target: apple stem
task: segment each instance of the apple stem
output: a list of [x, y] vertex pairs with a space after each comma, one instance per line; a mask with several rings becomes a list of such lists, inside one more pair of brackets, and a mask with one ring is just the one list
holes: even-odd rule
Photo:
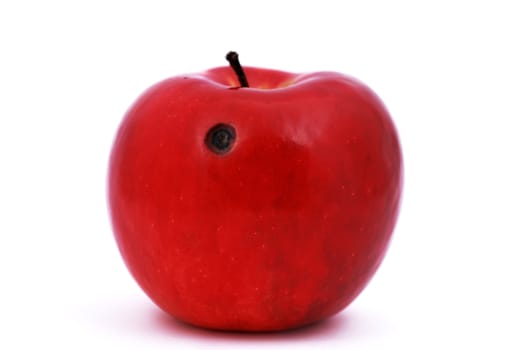
[[249, 87], [249, 85], [244, 71], [239, 61], [239, 56], [236, 52], [232, 51], [231, 50], [228, 54], [227, 52], [226, 58], [232, 68], [236, 74], [241, 87]]

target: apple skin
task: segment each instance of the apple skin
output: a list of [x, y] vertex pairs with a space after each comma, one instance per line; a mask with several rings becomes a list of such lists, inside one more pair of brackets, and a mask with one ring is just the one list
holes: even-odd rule
[[[206, 72], [167, 79], [146, 90], [126, 113], [116, 136], [110, 157], [108, 179], [108, 200], [115, 238], [126, 265], [141, 288], [159, 307], [179, 320], [210, 329], [245, 331], [275, 331], [303, 326], [329, 317], [345, 308], [364, 288], [382, 261], [397, 219], [403, 183], [403, 167], [400, 144], [395, 126], [382, 102], [368, 87], [353, 78], [333, 72], [294, 74], [273, 70], [244, 67], [251, 87], [238, 89], [237, 79], [231, 67], [219, 67]], [[215, 154], [205, 142], [207, 132], [216, 124], [228, 124], [236, 130], [236, 140], [226, 154]]]

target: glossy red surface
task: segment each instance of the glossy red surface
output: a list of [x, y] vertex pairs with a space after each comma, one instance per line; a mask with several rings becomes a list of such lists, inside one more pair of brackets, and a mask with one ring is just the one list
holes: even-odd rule
[[[196, 75], [175, 77], [156, 84], [145, 92], [125, 115], [115, 140], [110, 159], [108, 192], [111, 216], [117, 244], [130, 271], [141, 287], [158, 306], [180, 320], [204, 327], [229, 330], [264, 331], [297, 327], [323, 319], [342, 310], [360, 293], [382, 261], [396, 221], [402, 188], [402, 158], [398, 137], [390, 116], [376, 95], [357, 80], [335, 73], [320, 73], [301, 75], [245, 67], [251, 88], [237, 88], [236, 76], [228, 66]], [[220, 155], [211, 152], [205, 144], [206, 132], [218, 123], [230, 124], [236, 131], [236, 141], [228, 153]]]

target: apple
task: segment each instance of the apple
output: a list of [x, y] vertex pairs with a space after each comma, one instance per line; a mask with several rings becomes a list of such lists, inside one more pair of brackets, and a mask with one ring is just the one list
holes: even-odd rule
[[109, 161], [108, 182], [109, 209], [117, 245], [130, 272], [144, 292], [162, 309], [179, 320], [210, 329], [248, 331], [276, 331], [307, 325], [338, 313], [353, 301], [369, 281], [384, 258], [398, 215], [403, 181], [402, 155], [397, 131], [383, 103], [367, 86], [352, 77], [332, 72], [301, 74], [241, 66], [236, 53], [226, 55], [231, 65], [212, 69], [200, 74], [187, 74], [164, 80], [146, 90], [125, 114], [116, 136]]

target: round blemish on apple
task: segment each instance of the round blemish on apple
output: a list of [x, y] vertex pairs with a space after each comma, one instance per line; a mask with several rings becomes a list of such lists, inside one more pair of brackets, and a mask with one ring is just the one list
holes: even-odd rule
[[213, 152], [217, 154], [222, 155], [230, 151], [234, 143], [236, 136], [236, 131], [231, 125], [220, 123], [211, 128], [207, 133], [205, 140], [207, 147]]

